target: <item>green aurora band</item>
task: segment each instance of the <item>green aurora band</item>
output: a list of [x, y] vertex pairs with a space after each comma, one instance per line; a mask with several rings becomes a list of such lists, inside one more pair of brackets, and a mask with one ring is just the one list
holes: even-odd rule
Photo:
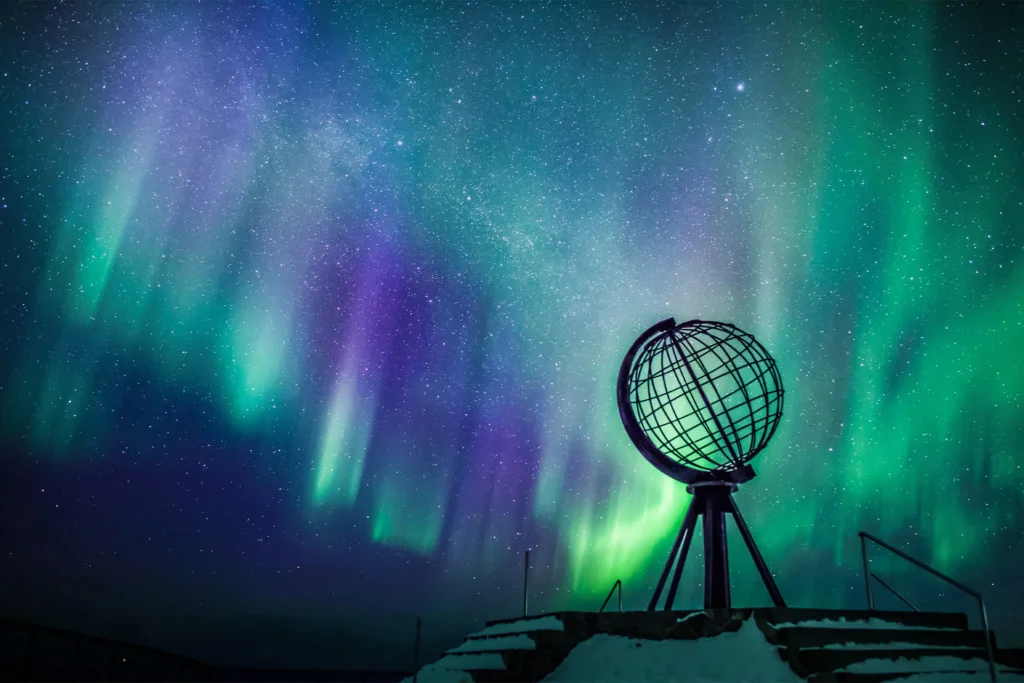
[[[103, 5], [99, 15], [119, 21], [120, 32], [103, 33], [81, 9], [18, 7], [56, 32], [47, 45], [14, 38], [5, 68], [4, 279], [7, 349], [2, 399], [5, 454], [57, 463], [131, 458], [142, 469], [177, 456], [173, 424], [156, 435], [125, 402], [149, 406], [146, 390], [203, 406], [203, 434], [235, 468], [280, 482], [296, 501], [290, 523], [313, 544], [353, 537], [440, 567], [438, 603], [473, 576], [514, 583], [523, 549], [535, 547], [538, 610], [595, 605], [620, 578], [632, 607], [646, 600], [690, 497], [657, 472], [632, 448], [619, 421], [613, 388], [619, 363], [633, 337], [666, 316], [727, 320], [756, 335], [778, 360], [787, 392], [782, 425], [737, 498], [789, 603], [860, 606], [858, 529], [875, 531], [945, 571], [1005, 591], [1010, 574], [989, 566], [997, 547], [1021, 559], [1024, 415], [1024, 230], [1021, 6], [952, 7], [936, 3], [650, 7], [608, 3], [481, 5], [450, 11], [424, 3], [401, 12], [349, 3], [300, 11], [260, 4], [246, 20], [224, 7]], [[734, 603], [766, 603], [747, 559], [734, 552]], [[881, 557], [879, 570], [905, 584], [915, 573]], [[696, 605], [700, 585], [691, 566], [679, 600]], [[75, 30], [59, 19], [70, 11], [88, 24]]]

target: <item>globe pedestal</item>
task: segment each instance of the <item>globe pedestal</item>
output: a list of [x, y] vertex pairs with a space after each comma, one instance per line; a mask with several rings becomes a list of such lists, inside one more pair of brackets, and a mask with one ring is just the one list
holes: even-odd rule
[[693, 496], [648, 608], [652, 611], [656, 609], [669, 574], [675, 566], [664, 609], [671, 611], [696, 528], [698, 516], [703, 518], [704, 568], [704, 609], [731, 609], [731, 598], [726, 527], [726, 515], [731, 513], [775, 607], [786, 607], [781, 594], [759, 551], [732, 495], [738, 488], [737, 483], [724, 481], [707, 481], [688, 485], [687, 490]]
[[655, 610], [674, 565], [675, 569], [664, 608], [671, 611], [699, 516], [703, 518], [705, 568], [704, 609], [731, 609], [726, 520], [731, 513], [776, 608], [786, 605], [731, 494], [755, 475], [748, 463], [765, 447], [775, 431], [782, 413], [783, 392], [781, 377], [771, 356], [752, 336], [727, 323], [693, 320], [677, 325], [671, 317], [652, 326], [633, 342], [620, 367], [617, 386], [617, 402], [625, 431], [642, 455], [661, 472], [685, 484], [693, 497], [648, 609]]

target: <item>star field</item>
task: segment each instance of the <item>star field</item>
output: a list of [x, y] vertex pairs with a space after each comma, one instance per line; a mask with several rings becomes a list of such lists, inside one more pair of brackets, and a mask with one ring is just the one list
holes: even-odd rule
[[[1012, 3], [533, 3], [20, 2], [0, 20], [0, 344], [1, 611], [5, 616], [140, 641], [212, 660], [275, 666], [409, 668], [415, 616], [423, 615], [425, 652], [439, 651], [485, 620], [513, 616], [521, 607], [522, 555], [531, 548], [531, 610], [597, 609], [616, 579], [623, 579], [625, 607], [645, 607], [690, 496], [636, 453], [618, 420], [614, 386], [620, 360], [636, 335], [663, 317], [728, 321], [755, 335], [776, 358], [787, 391], [783, 422], [736, 497], [785, 598], [793, 606], [863, 607], [857, 530], [873, 532], [985, 593], [1001, 645], [1021, 642], [1024, 394], [1023, 5]], [[972, 602], [898, 561], [877, 557], [877, 571], [923, 609], [972, 610]], [[768, 604], [749, 558], [733, 552], [733, 604]], [[700, 564], [692, 562], [676, 605], [700, 604]]]

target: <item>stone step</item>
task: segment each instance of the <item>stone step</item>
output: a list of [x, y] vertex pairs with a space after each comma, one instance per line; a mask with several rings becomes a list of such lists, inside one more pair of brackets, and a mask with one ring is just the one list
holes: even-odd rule
[[968, 630], [967, 615], [962, 613], [918, 612], [895, 611], [839, 610], [795, 608], [760, 608], [754, 610], [754, 614], [768, 623], [775, 625], [791, 625], [795, 624], [811, 626], [816, 624], [803, 624], [799, 622], [818, 622], [819, 627], [827, 627], [839, 624], [849, 624], [842, 627], [859, 627], [860, 622], [866, 622], [874, 627], [899, 626], [926, 628]]
[[518, 634], [513, 641], [509, 636], [485, 638], [468, 638], [459, 646], [445, 652], [445, 656], [462, 656], [488, 653], [500, 655], [506, 659], [515, 658], [516, 663], [522, 658], [550, 658], [552, 655], [563, 658], [571, 651], [578, 641], [561, 632], [536, 632], [528, 634]]
[[[571, 647], [577, 641], [570, 635], [563, 631], [531, 631], [526, 633], [482, 636], [472, 635], [466, 638], [461, 645], [447, 652], [452, 653], [460, 651], [497, 651], [509, 649], [536, 649]], [[514, 643], [519, 636], [527, 638], [533, 642], [533, 647], [509, 647], [505, 644]]]
[[1024, 670], [1024, 648], [998, 648], [995, 653], [995, 660], [1004, 665], [1016, 669], [1020, 669]]
[[[876, 673], [832, 672], [812, 675], [807, 679], [809, 683], [884, 683], [888, 681], [899, 681], [904, 678], [922, 674], [922, 672], [909, 672]], [[964, 683], [986, 683], [988, 679], [988, 671], [971, 670], [964, 670], [936, 672], [932, 671], [927, 673], [939, 673], [946, 681], [954, 677], [958, 678], [962, 676]], [[999, 683], [1019, 683], [1024, 680], [1024, 669], [1004, 669], [999, 672]]]
[[475, 683], [525, 683], [523, 679], [509, 671], [484, 669], [484, 670], [467, 669], [466, 671], [472, 678]]
[[[511, 631], [501, 629], [488, 631], [489, 627], [482, 632], [468, 636], [461, 645], [446, 652], [444, 658], [452, 666], [470, 674], [476, 683], [497, 683], [538, 681], [556, 668], [581, 639], [563, 630], [550, 629], [519, 631], [520, 622], [503, 622], [517, 627]], [[476, 666], [481, 656], [491, 660], [487, 666]], [[501, 666], [493, 666], [494, 658], [500, 658]]]
[[[487, 630], [500, 625], [522, 624], [528, 626], [532, 624], [542, 624], [550, 622], [551, 618], [561, 621], [564, 614], [571, 614], [574, 612], [566, 612], [555, 612], [523, 617], [512, 617], [485, 621]], [[596, 613], [580, 613], [583, 614], [598, 614]]]
[[[780, 652], [796, 673], [805, 677], [816, 673], [833, 672], [859, 662], [870, 660], [891, 660], [895, 666], [898, 659], [915, 660], [934, 657], [947, 657], [966, 660], [980, 659], [985, 660], [987, 656], [984, 648], [892, 648], [880, 647], [876, 649], [812, 649], [790, 650]], [[900, 668], [906, 666], [906, 662], [899, 662]]]
[[[848, 643], [865, 644], [910, 643], [929, 646], [962, 646], [984, 648], [984, 631], [977, 631], [906, 629], [892, 630], [888, 629], [854, 628], [784, 627], [776, 630], [775, 637], [769, 639], [775, 644], [793, 648], [809, 648]], [[990, 631], [991, 643], [996, 646], [995, 633]]]
[[[861, 681], [894, 679], [904, 674], [892, 671], [872, 680], [861, 673], [835, 671], [870, 659], [903, 660], [893, 668], [909, 668], [907, 660], [935, 657], [921, 666], [947, 666], [955, 676], [961, 660], [968, 670], [967, 659], [985, 660], [984, 633], [968, 630], [967, 617], [961, 613], [920, 613], [916, 612], [782, 608], [743, 608], [729, 610], [602, 612], [567, 612], [492, 621], [481, 631], [467, 637], [461, 645], [448, 651], [443, 658], [452, 668], [464, 671], [477, 683], [537, 682], [556, 669], [578, 643], [598, 633], [653, 640], [702, 638], [739, 628], [745, 620], [753, 617], [769, 641], [779, 646], [779, 653], [798, 675], [820, 682], [844, 680]], [[1008, 650], [996, 660], [1014, 667], [1019, 660], [1024, 668], [1024, 653]]]
[[507, 671], [516, 676], [518, 681], [539, 681], [557, 668], [566, 658], [574, 646], [570, 646], [557, 649], [547, 649], [536, 651], [507, 651], [502, 653]]
[[649, 633], [649, 637], [657, 637], [682, 620], [706, 615], [709, 620], [719, 623], [728, 621], [731, 616], [737, 621], [742, 621], [752, 615], [769, 624], [795, 624], [801, 622], [824, 622], [822, 626], [833, 626], [851, 622], [868, 622], [874, 627], [907, 627], [968, 630], [967, 614], [958, 613], [867, 610], [848, 610], [768, 607], [764, 608], [734, 608], [730, 610], [702, 610], [603, 612], [558, 612], [535, 617], [502, 619], [487, 622], [488, 629], [501, 625], [525, 624], [534, 621], [540, 624], [545, 620], [553, 619], [562, 623], [566, 629], [581, 629], [593, 633], [600, 632], [622, 634], [626, 631], [636, 632], [636, 637], [645, 637], [640, 633]]
[[[850, 648], [846, 649], [817, 649], [783, 650], [779, 653], [789, 662], [794, 671], [799, 675], [813, 678], [822, 675], [846, 675], [854, 673], [837, 671], [857, 662], [872, 660], [891, 660], [896, 661], [900, 659], [917, 660], [938, 657], [950, 657], [963, 660], [987, 661], [987, 651], [983, 646], [975, 647], [954, 647], [946, 648], [938, 647], [916, 648], [883, 647], [876, 649]], [[998, 648], [993, 651], [994, 659], [1001, 670], [1024, 671], [1024, 649], [1016, 648]], [[954, 673], [960, 669], [949, 668]], [[906, 662], [901, 662], [900, 667], [906, 666]]]

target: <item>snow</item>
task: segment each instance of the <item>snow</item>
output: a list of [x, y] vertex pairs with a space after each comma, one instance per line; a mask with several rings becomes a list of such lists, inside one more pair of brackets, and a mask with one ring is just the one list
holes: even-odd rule
[[470, 637], [482, 637], [498, 635], [526, 633], [533, 631], [547, 630], [564, 631], [564, 626], [560, 620], [552, 615], [534, 618], [522, 619], [512, 622], [506, 622], [492, 625], [477, 633], [471, 635]]
[[843, 616], [836, 620], [829, 619], [779, 623], [772, 625], [776, 629], [795, 627], [832, 628], [855, 629], [892, 629], [938, 631], [961, 631], [962, 629], [947, 627], [930, 627], [909, 625], [898, 622], [893, 622], [875, 618], [870, 618], [866, 620], [846, 620]]
[[451, 649], [448, 653], [479, 652], [510, 650], [536, 650], [536, 644], [527, 634], [521, 633], [513, 635], [484, 638], [471, 638], [455, 648]]
[[499, 653], [486, 652], [481, 653], [458, 655], [446, 655], [436, 662], [435, 665], [441, 668], [465, 670], [478, 669], [505, 670], [504, 660]]
[[[989, 683], [990, 676], [987, 669], [983, 672], [937, 672], [918, 674], [903, 677], [896, 679], [897, 683]], [[999, 681], [1024, 681], [1024, 674], [1003, 672], [999, 676]]]
[[[980, 658], [964, 659], [952, 656], [930, 656], [912, 659], [903, 658], [891, 659], [885, 658], [869, 659], [851, 664], [844, 668], [837, 670], [852, 673], [888, 673], [911, 672], [946, 672], [969, 671], [988, 672], [988, 661]], [[1007, 671], [1011, 668], [997, 663], [997, 671]]]
[[772, 645], [768, 643], [751, 618], [736, 631], [696, 640], [643, 640], [602, 634], [596, 635], [576, 646], [558, 668], [542, 680], [551, 683], [556, 682], [585, 681], [595, 683], [619, 683], [685, 681], [689, 683], [733, 683], [737, 681], [748, 683], [796, 683], [802, 680], [781, 659]]
[[[505, 670], [504, 661], [499, 653], [480, 653], [479, 654], [447, 655], [436, 662], [425, 666], [419, 670], [417, 677], [417, 683], [473, 683], [473, 678], [466, 670], [471, 669]], [[412, 677], [407, 677], [401, 683], [412, 683]]]
[[921, 650], [936, 649], [949, 649], [953, 650], [960, 649], [978, 649], [977, 646], [969, 645], [932, 645], [909, 642], [861, 643], [859, 642], [845, 642], [843, 643], [833, 643], [818, 647], [800, 647], [801, 651], [825, 649], [830, 650], [880, 650], [903, 649]]
[[[535, 649], [535, 643], [526, 634], [535, 631], [565, 631], [562, 622], [552, 615], [496, 624], [470, 636], [465, 642], [452, 650], [441, 659], [420, 669], [417, 676], [417, 683], [473, 683], [472, 677], [466, 670], [504, 670], [505, 666], [499, 650], [525, 649]], [[408, 677], [401, 683], [412, 683], [412, 677]]]
[[[766, 640], [751, 617], [738, 630], [695, 640], [644, 640], [604, 634], [598, 634], [578, 644], [556, 670], [542, 680], [548, 683], [620, 683], [684, 681], [688, 683], [798, 683], [802, 681], [779, 656], [777, 648]], [[528, 634], [536, 631], [565, 630], [558, 617], [544, 616], [497, 624], [475, 634], [440, 660], [421, 669], [417, 677], [418, 683], [473, 683], [469, 670], [506, 670], [500, 651], [537, 648]], [[897, 683], [986, 683], [989, 679], [988, 662], [981, 658], [964, 659], [952, 656], [926, 656], [912, 659], [878, 657], [851, 664], [839, 671], [853, 673], [905, 675]], [[806, 621], [776, 627], [812, 626], [820, 628], [863, 628], [925, 630], [961, 630], [957, 629], [922, 628], [876, 619], [848, 621], [842, 618], [836, 620]], [[827, 645], [822, 649], [850, 649], [863, 650], [897, 648], [930, 649], [920, 644], [899, 642], [876, 644], [853, 642]], [[1001, 680], [1024, 683], [1024, 673], [997, 663]], [[402, 683], [412, 683], [409, 676]]]
[[[468, 672], [462, 670], [438, 668], [433, 664], [424, 667], [418, 672], [417, 679], [417, 683], [474, 683], [474, 680]], [[402, 680], [401, 683], [412, 683], [414, 679], [410, 676]]]

